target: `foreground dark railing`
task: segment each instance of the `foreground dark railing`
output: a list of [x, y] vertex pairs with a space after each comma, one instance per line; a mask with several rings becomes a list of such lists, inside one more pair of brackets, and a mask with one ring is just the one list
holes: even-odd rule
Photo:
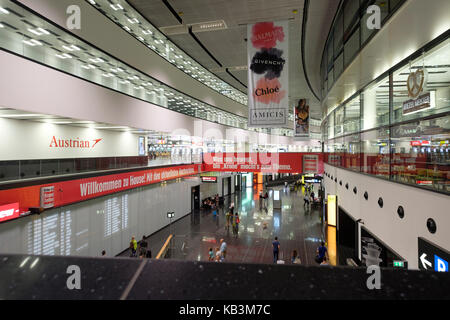
[[[224, 263], [122, 258], [94, 258], [6, 255], [0, 255], [0, 299], [156, 299], [161, 300], [172, 299], [181, 300], [204, 299], [234, 300], [249, 299], [253, 300], [304, 299], [450, 299], [450, 277], [448, 273], [441, 273], [405, 270], [381, 269], [381, 288], [369, 290], [366, 283], [370, 276], [364, 268], [304, 266], [290, 265], [271, 265]], [[77, 274], [79, 274], [79, 289], [77, 289]]]

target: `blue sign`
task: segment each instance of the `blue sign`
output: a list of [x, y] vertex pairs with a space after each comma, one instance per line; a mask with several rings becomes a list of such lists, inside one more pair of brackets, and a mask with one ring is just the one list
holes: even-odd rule
[[447, 272], [449, 271], [448, 266], [448, 262], [436, 255], [434, 255], [434, 265], [435, 271], [442, 272]]

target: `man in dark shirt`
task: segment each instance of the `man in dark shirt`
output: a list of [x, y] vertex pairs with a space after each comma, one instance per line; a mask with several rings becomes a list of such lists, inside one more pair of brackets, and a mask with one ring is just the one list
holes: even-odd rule
[[277, 237], [275, 237], [275, 239], [272, 244], [273, 245], [273, 249], [274, 263], [277, 263], [279, 256], [279, 252], [280, 244]]

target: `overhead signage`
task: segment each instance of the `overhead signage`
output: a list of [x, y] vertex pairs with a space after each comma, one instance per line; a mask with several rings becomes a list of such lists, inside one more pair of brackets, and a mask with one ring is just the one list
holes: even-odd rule
[[419, 269], [424, 270], [429, 270], [439, 272], [449, 272], [449, 266], [450, 256], [450, 252], [420, 237], [418, 239], [418, 259]]
[[328, 226], [332, 226], [336, 227], [337, 215], [337, 196], [335, 195], [328, 195], [327, 198], [327, 222]]
[[262, 22], [248, 25], [247, 31], [248, 69], [248, 85], [249, 127], [282, 127], [287, 125], [288, 115], [289, 94], [288, 89], [289, 84], [288, 65], [288, 50], [289, 48], [288, 37], [289, 25], [287, 20], [280, 22]]
[[294, 109], [295, 120], [294, 123], [294, 138], [309, 138], [309, 123], [310, 117], [309, 104], [307, 99], [300, 99]]
[[20, 216], [19, 207], [19, 203], [13, 203], [5, 205], [0, 205], [0, 223], [18, 218]]
[[215, 176], [202, 176], [201, 178], [202, 182], [215, 183], [217, 183], [217, 177]]

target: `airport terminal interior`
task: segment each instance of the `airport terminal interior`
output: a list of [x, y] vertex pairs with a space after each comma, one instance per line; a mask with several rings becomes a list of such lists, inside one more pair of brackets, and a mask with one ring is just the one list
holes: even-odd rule
[[[449, 299], [450, 219], [450, 1], [444, 0], [49, 0], [0, 0], [0, 300], [25, 299], [286, 299]], [[381, 273], [381, 281], [368, 279], [371, 269]]]

